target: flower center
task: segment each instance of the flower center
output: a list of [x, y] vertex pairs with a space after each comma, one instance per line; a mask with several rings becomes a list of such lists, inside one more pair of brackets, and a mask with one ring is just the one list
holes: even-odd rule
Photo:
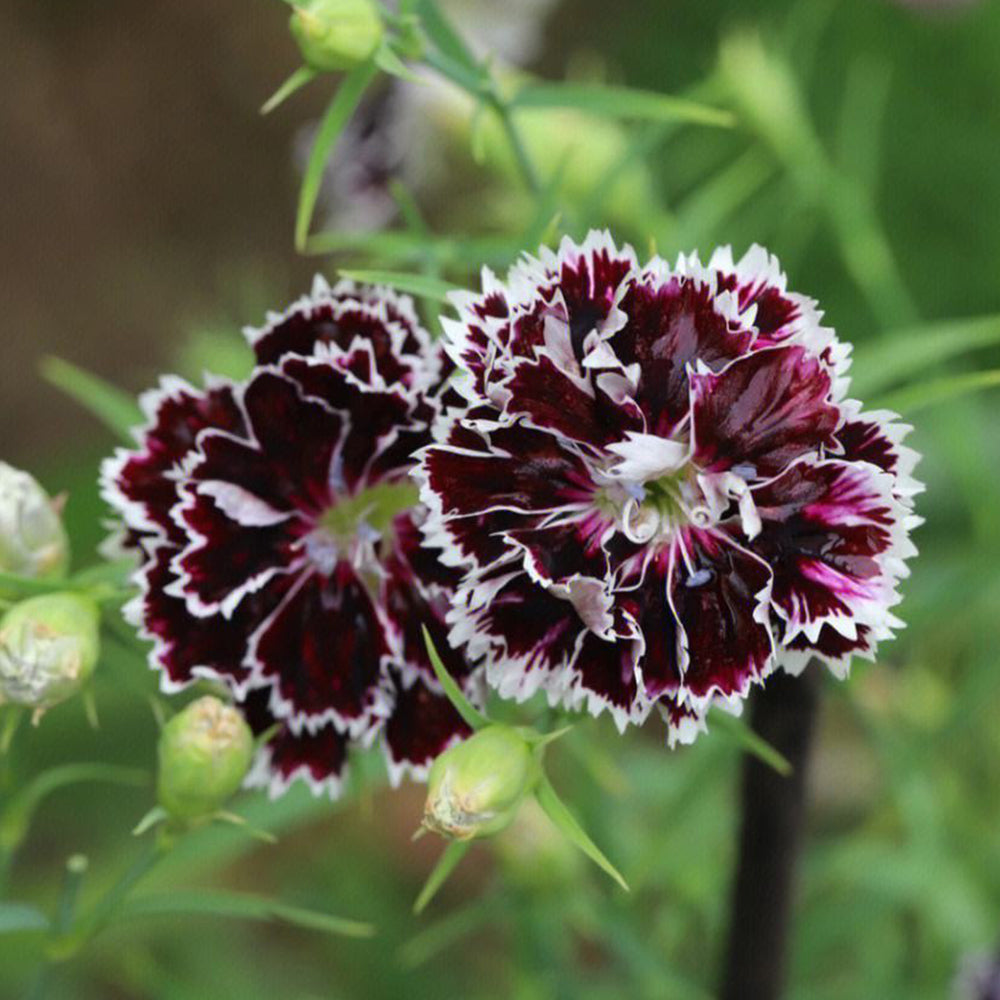
[[318, 518], [315, 529], [305, 538], [306, 549], [312, 561], [321, 572], [330, 574], [338, 560], [345, 557], [355, 564], [364, 561], [365, 551], [387, 532], [394, 518], [400, 513], [416, 505], [420, 496], [417, 486], [405, 478], [401, 481], [377, 483], [352, 495], [342, 495]]

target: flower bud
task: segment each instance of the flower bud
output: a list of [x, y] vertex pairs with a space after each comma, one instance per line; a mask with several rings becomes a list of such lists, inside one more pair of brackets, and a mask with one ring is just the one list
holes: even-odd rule
[[0, 461], [0, 571], [30, 577], [57, 577], [63, 575], [68, 563], [68, 540], [59, 515], [52, 501], [33, 476]]
[[290, 21], [290, 29], [298, 44], [304, 60], [311, 69], [322, 71], [335, 71], [348, 69], [363, 62], [371, 56], [382, 40], [384, 28], [380, 15], [372, 0], [305, 0], [296, 5]]
[[254, 752], [254, 742], [251, 730], [239, 711], [213, 696], [205, 696], [193, 701], [164, 725], [159, 744], [158, 801], [163, 808], [173, 819], [190, 820], [206, 818], [217, 810], [240, 786], [249, 768]]
[[464, 840], [496, 834], [512, 822], [522, 801], [535, 785], [539, 774], [538, 760], [531, 747], [517, 731], [507, 726], [492, 725], [475, 733], [468, 739], [448, 749], [436, 759], [430, 772], [423, 825], [445, 837]]
[[21, 602], [8, 611], [0, 622], [0, 700], [31, 707], [41, 712], [73, 695], [83, 686], [93, 673], [99, 655], [99, 612], [96, 604], [86, 596], [69, 593], [55, 593], [37, 597]]

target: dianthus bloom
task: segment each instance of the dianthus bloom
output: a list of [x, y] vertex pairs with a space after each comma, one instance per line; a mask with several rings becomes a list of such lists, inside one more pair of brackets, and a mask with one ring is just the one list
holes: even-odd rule
[[168, 691], [202, 677], [226, 683], [258, 734], [276, 727], [247, 779], [280, 794], [297, 777], [335, 793], [340, 787], [350, 745], [382, 740], [394, 782], [406, 771], [422, 776], [438, 753], [468, 731], [438, 686], [422, 642], [421, 625], [427, 625], [451, 671], [473, 695], [477, 678], [447, 646], [444, 618], [456, 574], [420, 546], [419, 522], [425, 516], [410, 477], [413, 450], [426, 443], [435, 410], [431, 393], [442, 379], [442, 358], [417, 320], [410, 300], [387, 291], [317, 279], [311, 294], [248, 335], [258, 363], [243, 384], [211, 379], [203, 390], [171, 377], [141, 400], [149, 423], [137, 433], [138, 449], [120, 451], [103, 466], [103, 494], [124, 518], [126, 543], [140, 554], [139, 596], [128, 608], [131, 617], [154, 644], [151, 657]]
[[464, 402], [442, 419], [421, 458], [422, 497], [432, 513], [425, 527], [428, 539], [462, 575], [451, 616], [451, 640], [472, 658], [487, 657], [487, 679], [503, 696], [524, 699], [543, 689], [551, 704], [610, 711], [619, 727], [642, 722], [656, 705], [668, 723], [670, 742], [693, 740], [713, 703], [736, 710], [750, 690], [779, 666], [797, 673], [813, 655], [842, 675], [852, 655], [870, 656], [899, 623], [891, 612], [912, 546], [915, 453], [900, 443], [907, 429], [888, 412], [866, 412], [847, 396], [849, 351], [822, 322], [814, 302], [789, 291], [776, 259], [756, 245], [736, 264], [728, 248], [715, 252], [707, 266], [684, 256], [673, 269], [657, 257], [641, 267], [630, 247], [619, 250], [606, 234], [592, 233], [581, 246], [570, 241], [514, 266], [505, 283], [484, 271], [482, 294], [455, 296], [459, 320], [446, 320], [447, 350], [464, 375], [455, 382]]

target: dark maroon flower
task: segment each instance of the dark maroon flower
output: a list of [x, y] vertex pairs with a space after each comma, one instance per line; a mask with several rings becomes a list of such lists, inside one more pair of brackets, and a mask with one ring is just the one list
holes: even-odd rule
[[543, 689], [552, 704], [610, 711], [619, 727], [643, 721], [656, 705], [668, 723], [671, 741], [693, 739], [713, 702], [737, 711], [749, 690], [779, 666], [798, 671], [814, 655], [842, 671], [853, 654], [869, 655], [900, 623], [890, 614], [912, 545], [915, 454], [901, 443], [907, 429], [886, 412], [867, 413], [846, 397], [849, 350], [823, 325], [814, 301], [789, 291], [777, 260], [756, 246], [738, 263], [725, 248], [706, 265], [683, 256], [673, 270], [658, 258], [641, 267], [630, 247], [620, 251], [606, 234], [592, 233], [581, 246], [570, 241], [515, 266], [504, 283], [486, 271], [481, 295], [456, 295], [457, 320], [444, 320], [449, 354], [463, 373], [452, 381], [462, 399], [435, 427], [435, 442], [421, 452], [422, 496], [430, 511], [425, 536], [462, 575], [449, 619], [453, 644], [487, 663], [487, 679], [503, 696], [524, 699]]
[[[441, 382], [441, 360], [404, 296], [343, 282], [331, 289], [319, 278], [311, 294], [248, 335], [259, 363], [245, 384], [210, 382], [202, 391], [171, 377], [141, 401], [148, 419], [134, 451], [121, 450], [103, 467], [103, 493], [124, 519], [127, 543], [140, 554], [139, 593], [127, 613], [154, 644], [152, 658], [168, 691], [207, 677], [227, 684], [257, 733], [273, 730], [251, 773], [250, 783], [265, 783], [278, 795], [296, 777], [336, 792], [351, 748], [381, 738], [393, 780], [407, 771], [421, 777], [435, 756], [467, 730], [443, 694], [426, 656], [420, 629], [424, 624], [447, 651], [444, 617], [459, 574], [419, 547], [419, 523], [425, 516], [410, 476], [413, 450], [428, 442], [436, 408], [425, 390]], [[448, 651], [448, 667], [474, 696], [477, 680], [463, 659]]]

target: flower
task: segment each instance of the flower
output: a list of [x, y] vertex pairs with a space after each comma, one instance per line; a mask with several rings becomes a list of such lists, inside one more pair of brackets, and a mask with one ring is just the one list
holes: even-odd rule
[[238, 790], [250, 766], [254, 748], [253, 734], [240, 712], [213, 696], [204, 696], [192, 702], [165, 724], [160, 736], [157, 790], [159, 803], [172, 818], [183, 820], [197, 820], [211, 815]]
[[68, 539], [58, 511], [58, 504], [53, 502], [34, 478], [28, 473], [0, 461], [0, 571], [32, 577], [59, 577], [65, 573], [69, 558]]
[[[153, 643], [151, 658], [168, 692], [205, 677], [226, 683], [256, 733], [273, 730], [247, 780], [279, 794], [296, 778], [335, 794], [340, 787], [350, 746], [381, 740], [394, 783], [407, 773], [422, 778], [436, 754], [469, 731], [441, 692], [419, 633], [425, 623], [438, 645], [447, 648], [444, 616], [457, 575], [419, 547], [424, 514], [409, 476], [414, 449], [427, 442], [443, 365], [407, 298], [344, 281], [331, 288], [318, 277], [310, 294], [248, 334], [258, 365], [243, 384], [211, 379], [203, 390], [171, 377], [141, 400], [149, 423], [137, 433], [138, 448], [120, 451], [102, 468], [103, 494], [125, 521], [129, 542], [144, 558], [136, 579], [141, 593], [127, 613]], [[474, 698], [478, 677], [452, 652], [446, 666]]]
[[436, 425], [435, 442], [422, 451], [418, 476], [430, 516], [424, 527], [429, 541], [462, 576], [449, 622], [451, 642], [487, 663], [487, 680], [504, 696], [522, 700], [543, 689], [553, 705], [610, 712], [620, 729], [644, 721], [655, 705], [668, 722], [670, 744], [695, 738], [712, 703], [737, 711], [746, 695], [778, 666], [797, 672], [814, 655], [842, 675], [852, 655], [870, 657], [900, 623], [891, 613], [912, 547], [915, 453], [901, 443], [908, 429], [887, 411], [867, 412], [847, 397], [849, 350], [823, 325], [814, 301], [789, 291], [777, 260], [757, 245], [736, 263], [728, 248], [717, 251], [706, 266], [683, 255], [673, 270], [658, 257], [641, 266], [631, 248], [618, 249], [607, 234], [594, 232], [580, 245], [564, 239], [557, 254], [545, 249], [515, 266], [504, 283], [485, 270], [481, 294], [456, 294], [457, 320], [444, 320], [447, 350], [464, 374], [454, 382], [463, 400]]
[[8, 702], [34, 708], [37, 719], [44, 711], [76, 694], [92, 676], [99, 656], [99, 611], [93, 600], [83, 595], [70, 593], [52, 593], [28, 599], [9, 609], [0, 621], [0, 703]]

